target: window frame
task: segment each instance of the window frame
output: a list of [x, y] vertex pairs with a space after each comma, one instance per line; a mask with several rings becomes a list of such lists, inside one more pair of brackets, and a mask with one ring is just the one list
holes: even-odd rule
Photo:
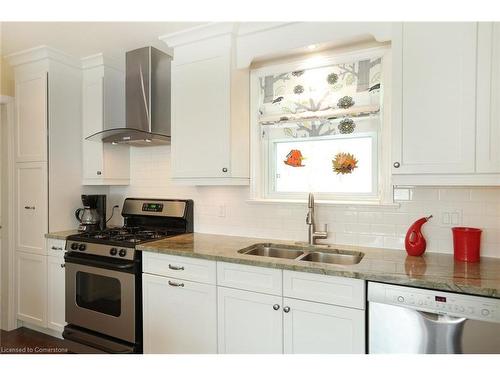
[[[378, 156], [375, 162], [377, 169], [372, 178], [378, 182], [375, 194], [359, 193], [329, 193], [325, 194], [315, 193], [318, 202], [337, 204], [367, 204], [384, 205], [393, 203], [390, 176], [390, 169], [391, 145], [390, 130], [391, 54], [390, 45], [378, 45], [374, 47], [353, 49], [349, 51], [330, 51], [326, 53], [311, 55], [297, 59], [259, 67], [250, 71], [250, 141], [251, 160], [250, 171], [251, 177], [249, 201], [266, 202], [279, 202], [304, 203], [307, 197], [307, 192], [301, 193], [274, 193], [271, 188], [269, 154], [271, 145], [262, 141], [262, 134], [257, 113], [259, 105], [260, 93], [259, 77], [290, 71], [315, 68], [337, 64], [345, 63], [365, 58], [382, 58], [382, 72], [381, 107], [379, 117], [379, 124], [380, 128], [374, 140], [373, 151]], [[336, 134], [336, 138], [341, 136]]]

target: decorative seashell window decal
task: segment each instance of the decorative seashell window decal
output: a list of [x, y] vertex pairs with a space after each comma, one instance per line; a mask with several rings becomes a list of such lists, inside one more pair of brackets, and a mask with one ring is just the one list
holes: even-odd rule
[[335, 173], [344, 175], [347, 174], [351, 174], [354, 170], [354, 169], [358, 167], [358, 160], [351, 154], [349, 153], [339, 152], [332, 161], [333, 166], [333, 170]]

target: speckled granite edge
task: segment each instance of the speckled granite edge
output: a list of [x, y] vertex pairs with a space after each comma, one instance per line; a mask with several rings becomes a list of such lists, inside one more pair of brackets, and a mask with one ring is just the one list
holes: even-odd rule
[[77, 229], [74, 229], [70, 230], [62, 231], [47, 233], [45, 234], [45, 238], [52, 239], [65, 240], [68, 236], [73, 235], [78, 233], [78, 231]]
[[500, 259], [490, 258], [482, 258], [481, 264], [455, 264], [452, 255], [444, 254], [428, 254], [424, 257], [407, 257], [404, 251], [372, 248], [363, 248], [355, 246], [333, 246], [338, 248], [365, 252], [365, 256], [359, 264], [346, 266], [316, 263], [239, 254], [237, 250], [244, 248], [246, 244], [269, 242], [293, 244], [289, 241], [267, 240], [262, 239], [201, 234], [190, 234], [147, 243], [136, 248], [139, 250], [151, 252], [242, 264], [352, 278], [416, 287], [491, 297], [500, 298]]

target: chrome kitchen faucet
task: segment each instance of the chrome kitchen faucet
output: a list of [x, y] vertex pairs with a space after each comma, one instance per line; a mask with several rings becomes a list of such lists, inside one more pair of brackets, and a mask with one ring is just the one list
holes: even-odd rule
[[314, 206], [314, 197], [312, 193], [309, 193], [308, 200], [308, 212], [306, 218], [306, 223], [308, 226], [308, 245], [315, 245], [316, 239], [326, 239], [328, 236], [327, 228], [327, 224], [324, 225], [324, 231], [315, 231]]

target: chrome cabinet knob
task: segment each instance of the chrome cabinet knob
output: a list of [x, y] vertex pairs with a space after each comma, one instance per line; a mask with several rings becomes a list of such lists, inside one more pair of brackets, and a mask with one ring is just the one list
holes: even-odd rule
[[225, 173], [229, 171], [228, 170], [225, 166], [223, 169], [222, 167], [222, 171]]
[[280, 306], [279, 304], [274, 304], [273, 307], [274, 310], [279, 310]]
[[101, 171], [97, 171], [96, 174], [100, 176], [102, 173]]
[[286, 314], [287, 313], [290, 311], [290, 307], [286, 306], [283, 308], [283, 310]]
[[400, 163], [398, 162], [394, 162], [393, 166], [395, 167], [393, 168], [399, 168], [400, 167]]

